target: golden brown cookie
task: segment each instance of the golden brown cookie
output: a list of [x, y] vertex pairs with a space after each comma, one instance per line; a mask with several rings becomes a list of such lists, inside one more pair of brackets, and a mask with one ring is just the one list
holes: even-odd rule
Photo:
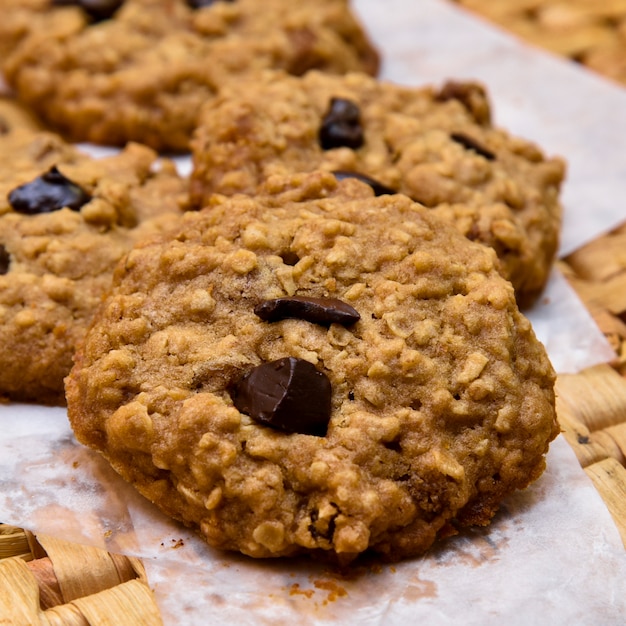
[[172, 163], [159, 159], [150, 148], [131, 143], [119, 155], [98, 160], [81, 153], [54, 134], [14, 130], [0, 137], [0, 346], [0, 396], [16, 400], [52, 404], [64, 404], [63, 379], [69, 372], [75, 347], [84, 334], [92, 313], [109, 285], [115, 265], [139, 238], [162, 230], [179, 217], [186, 194], [186, 184], [178, 177]]
[[299, 75], [314, 67], [330, 72], [359, 70], [376, 73], [379, 58], [345, 0], [267, 0], [261, 4], [256, 0], [136, 0], [93, 2], [66, 0], [3, 0], [0, 40], [8, 43], [3, 67], [8, 83], [15, 89], [20, 99], [35, 110], [45, 122], [71, 140], [122, 146], [131, 139], [161, 150], [186, 150], [200, 104], [215, 95], [223, 83], [262, 68], [275, 67]]
[[35, 130], [41, 129], [41, 125], [33, 115], [12, 98], [7, 96], [0, 96], [0, 135], [5, 134], [16, 128], [21, 128]]
[[313, 553], [348, 562], [369, 549], [391, 560], [423, 553], [438, 538], [468, 524], [488, 524], [505, 495], [530, 483], [542, 473], [549, 442], [558, 432], [554, 409], [554, 372], [527, 319], [519, 313], [511, 285], [496, 271], [494, 250], [471, 242], [431, 212], [402, 195], [375, 197], [368, 186], [352, 179], [338, 183], [331, 174], [318, 172], [289, 178], [273, 177], [258, 197], [216, 196], [206, 210], [185, 213], [180, 228], [170, 235], [136, 247], [117, 268], [112, 292], [100, 309], [67, 381], [68, 413], [78, 440], [101, 452], [124, 478], [164, 511], [199, 531], [212, 546], [264, 557]]
[[261, 78], [231, 85], [203, 111], [193, 145], [192, 201], [199, 207], [214, 193], [253, 192], [270, 174], [321, 169], [343, 176], [367, 176], [378, 194], [400, 192], [421, 203], [456, 226], [461, 233], [496, 250], [504, 276], [513, 282], [521, 307], [531, 304], [544, 287], [557, 249], [561, 219], [559, 192], [565, 168], [560, 159], [547, 159], [534, 144], [508, 134], [490, 123], [490, 105], [482, 85], [450, 81], [441, 87], [412, 88], [379, 81], [362, 74], [332, 77], [313, 71], [299, 80], [283, 74], [267, 73]]

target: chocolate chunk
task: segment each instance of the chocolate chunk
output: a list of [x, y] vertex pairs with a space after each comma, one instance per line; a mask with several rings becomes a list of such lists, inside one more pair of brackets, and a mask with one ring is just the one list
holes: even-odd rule
[[292, 357], [286, 357], [275, 361], [259, 365], [249, 372], [239, 383], [233, 394], [233, 401], [236, 408], [261, 424], [287, 432], [321, 436], [326, 434], [331, 412], [331, 385], [327, 376], [308, 361]]
[[354, 178], [369, 185], [373, 189], [375, 196], [388, 195], [392, 195], [398, 192], [366, 175], [355, 172], [340, 170], [332, 172], [338, 180], [342, 180], [346, 178]]
[[10, 256], [4, 245], [0, 244], [0, 275], [4, 275], [8, 273], [10, 264]]
[[350, 305], [336, 298], [322, 298], [299, 296], [290, 296], [264, 301], [255, 307], [254, 313], [263, 320], [271, 322], [289, 318], [295, 318], [322, 325], [328, 325], [336, 323], [348, 326], [357, 322], [360, 318], [359, 313]]
[[56, 6], [71, 6], [73, 5], [81, 7], [94, 21], [102, 21], [111, 18], [122, 5], [124, 0], [52, 0], [52, 4]]
[[13, 209], [17, 212], [29, 215], [52, 212], [66, 207], [72, 210], [78, 211], [85, 204], [91, 200], [90, 196], [80, 187], [64, 176], [54, 165], [50, 170], [32, 181], [18, 187], [9, 193], [8, 199]]
[[9, 132], [10, 128], [9, 123], [2, 117], [0, 117], [0, 135], [6, 134]]
[[364, 136], [361, 124], [359, 107], [350, 100], [335, 97], [331, 99], [329, 108], [324, 117], [319, 132], [319, 141], [322, 149], [327, 150], [339, 147], [348, 147], [354, 149], [361, 147], [364, 142]]
[[187, 5], [194, 9], [197, 9], [213, 5], [215, 2], [220, 1], [234, 2], [236, 0], [187, 0]]
[[488, 160], [492, 161], [496, 159], [496, 155], [491, 151], [479, 143], [479, 142], [463, 133], [452, 133], [450, 136], [452, 140], [460, 144], [465, 148], [473, 151]]

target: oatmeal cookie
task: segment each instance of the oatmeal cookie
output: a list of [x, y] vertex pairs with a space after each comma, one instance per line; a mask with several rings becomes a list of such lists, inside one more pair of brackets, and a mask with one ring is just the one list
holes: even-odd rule
[[561, 219], [559, 192], [565, 169], [562, 160], [545, 158], [537, 147], [490, 124], [490, 108], [484, 88], [480, 84], [449, 82], [440, 88], [413, 88], [386, 83], [358, 73], [339, 77], [313, 72], [298, 80], [279, 73], [267, 73], [261, 78], [231, 85], [203, 110], [192, 146], [194, 167], [191, 185], [192, 202], [201, 207], [213, 194], [252, 193], [270, 174], [324, 169], [340, 176], [368, 176], [377, 193], [404, 193], [454, 224], [461, 233], [496, 250], [504, 276], [513, 282], [521, 307], [532, 303], [544, 286], [557, 249]]
[[464, 525], [489, 523], [505, 494], [529, 484], [542, 473], [549, 442], [556, 434], [552, 368], [528, 321], [518, 310], [511, 284], [496, 271], [494, 250], [469, 241], [431, 212], [402, 195], [374, 196], [370, 187], [356, 180], [337, 181], [331, 173], [316, 172], [287, 178], [271, 177], [259, 196], [214, 196], [210, 208], [185, 214], [176, 233], [136, 247], [117, 268], [111, 294], [99, 309], [66, 383], [69, 418], [79, 441], [101, 452], [124, 478], [165, 512], [198, 530], [212, 546], [260, 557], [318, 554], [348, 562], [369, 549], [391, 560], [423, 553], [437, 539]]
[[0, 136], [0, 346], [0, 395], [10, 399], [57, 405], [64, 404], [63, 379], [70, 371], [74, 349], [110, 281], [115, 265], [139, 238], [162, 230], [179, 217], [187, 186], [177, 174], [172, 163], [161, 159], [149, 148], [131, 143], [119, 155], [99, 160], [83, 154], [51, 133], [15, 130]]
[[4, 96], [0, 96], [0, 135], [4, 135], [16, 128], [21, 128], [33, 130], [40, 130], [41, 126], [36, 118], [30, 112], [25, 109], [11, 97]]
[[22, 100], [38, 113], [44, 121], [71, 140], [121, 146], [128, 140], [139, 141], [158, 150], [186, 151], [199, 106], [214, 95], [224, 83], [262, 68], [278, 68], [299, 75], [312, 68], [338, 73], [354, 70], [377, 73], [378, 56], [351, 10], [347, 0], [276, 0], [217, 0], [213, 2], [194, 0], [131, 0], [108, 2], [83, 2], [76, 0], [0, 0], [3, 11], [0, 40], [11, 43], [3, 67], [7, 80]]

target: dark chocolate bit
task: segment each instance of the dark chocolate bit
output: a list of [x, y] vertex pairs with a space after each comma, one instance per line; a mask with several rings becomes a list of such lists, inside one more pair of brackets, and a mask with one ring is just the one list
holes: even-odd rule
[[2, 117], [0, 117], [0, 135], [6, 134], [9, 132], [10, 128], [9, 123]]
[[462, 133], [456, 132], [458, 133], [451, 133], [450, 137], [454, 141], [460, 144], [465, 148], [473, 151], [488, 160], [492, 161], [496, 159], [496, 155], [491, 151], [472, 138]]
[[233, 401], [236, 408], [241, 412], [248, 415], [254, 420], [267, 426], [288, 432], [320, 436], [325, 436], [330, 418], [332, 389], [328, 377], [308, 361], [292, 357], [287, 357], [257, 366], [242, 379], [233, 393]]
[[53, 212], [66, 207], [76, 211], [91, 200], [91, 196], [80, 187], [63, 175], [54, 165], [49, 171], [29, 182], [18, 187], [9, 193], [8, 199], [13, 209], [17, 212], [30, 215]]
[[6, 249], [4, 245], [0, 244], [0, 275], [4, 275], [8, 273], [11, 259], [10, 260], [10, 255]]
[[210, 6], [214, 4], [219, 1], [233, 2], [236, 0], [186, 0], [188, 5], [189, 6], [194, 9], [197, 9]]
[[333, 298], [322, 298], [299, 296], [289, 296], [265, 301], [255, 306], [254, 313], [264, 321], [272, 322], [288, 318], [295, 318], [318, 324], [327, 326], [333, 323], [337, 323], [346, 326], [356, 323], [360, 318], [359, 313], [351, 306], [339, 299]]
[[340, 170], [337, 171], [333, 171], [334, 176], [339, 180], [342, 180], [348, 178], [354, 178], [369, 185], [373, 189], [375, 196], [390, 195], [396, 194], [398, 192], [366, 175], [355, 172]]
[[111, 18], [122, 5], [125, 0], [52, 0], [52, 4], [56, 6], [71, 6], [73, 5], [81, 7], [94, 21], [103, 21]]
[[360, 118], [360, 111], [358, 106], [350, 100], [335, 97], [331, 99], [329, 109], [325, 114], [319, 132], [319, 141], [322, 149], [327, 150], [339, 147], [348, 147], [354, 149], [361, 147], [364, 142], [364, 136]]

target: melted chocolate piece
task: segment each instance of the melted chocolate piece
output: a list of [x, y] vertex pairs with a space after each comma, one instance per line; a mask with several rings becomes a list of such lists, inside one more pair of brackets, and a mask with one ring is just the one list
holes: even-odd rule
[[355, 172], [341, 170], [336, 171], [332, 171], [337, 180], [342, 180], [346, 178], [354, 178], [369, 185], [373, 189], [375, 196], [388, 195], [396, 194], [398, 192], [366, 175]]
[[359, 313], [350, 305], [336, 298], [322, 298], [299, 296], [289, 296], [265, 301], [255, 307], [254, 313], [264, 321], [272, 322], [288, 318], [295, 318], [318, 324], [327, 326], [333, 323], [337, 323], [346, 326], [356, 323], [360, 318]]
[[214, 4], [219, 1], [233, 2], [236, 0], [186, 0], [187, 4], [193, 9], [197, 9], [210, 6]]
[[486, 159], [492, 161], [496, 159], [496, 155], [491, 151], [472, 138], [462, 133], [452, 133], [450, 136], [452, 140], [460, 144], [465, 148], [469, 150], [472, 150]]
[[54, 165], [49, 171], [29, 182], [18, 187], [9, 193], [8, 200], [14, 210], [22, 214], [33, 215], [52, 212], [66, 207], [72, 210], [78, 211], [85, 204], [91, 200], [90, 196], [80, 187], [64, 176]]
[[52, 4], [56, 6], [71, 6], [73, 5], [81, 7], [94, 21], [103, 21], [111, 18], [122, 5], [125, 0], [52, 0]]
[[249, 372], [239, 383], [233, 394], [233, 401], [236, 408], [261, 424], [287, 432], [321, 436], [325, 436], [330, 418], [332, 389], [328, 377], [308, 361], [292, 357], [286, 357], [275, 361], [259, 365]]
[[10, 255], [6, 249], [4, 245], [0, 244], [0, 275], [4, 275], [8, 273], [11, 259], [10, 260]]
[[331, 99], [329, 109], [325, 114], [319, 132], [319, 141], [323, 151], [339, 147], [348, 147], [354, 149], [361, 147], [364, 142], [364, 135], [360, 119], [360, 111], [358, 106], [350, 100], [335, 97]]

